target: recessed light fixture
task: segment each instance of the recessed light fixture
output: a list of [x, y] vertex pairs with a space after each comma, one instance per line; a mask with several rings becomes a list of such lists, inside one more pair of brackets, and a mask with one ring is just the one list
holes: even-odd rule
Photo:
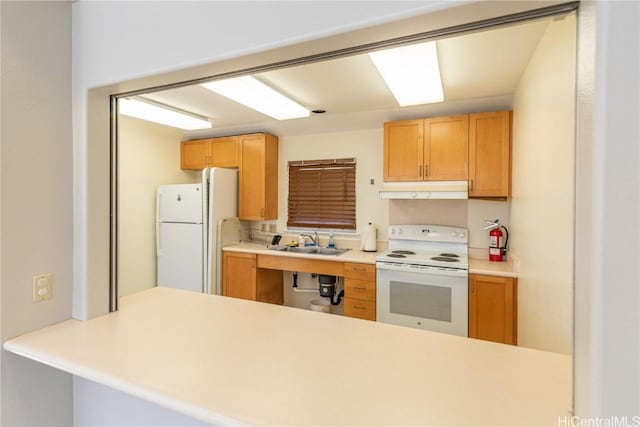
[[212, 124], [206, 117], [200, 116], [140, 97], [133, 98], [123, 98], [119, 99], [118, 112], [124, 115], [185, 130], [193, 130], [211, 128]]
[[431, 41], [424, 43], [410, 45], [374, 52], [368, 54], [400, 106], [407, 106], [439, 102], [443, 101], [443, 91], [438, 62], [436, 42]]
[[234, 78], [214, 81], [202, 84], [200, 85], [225, 97], [278, 120], [285, 120], [310, 116], [309, 110], [296, 102], [278, 92], [255, 78], [251, 76], [242, 76]]

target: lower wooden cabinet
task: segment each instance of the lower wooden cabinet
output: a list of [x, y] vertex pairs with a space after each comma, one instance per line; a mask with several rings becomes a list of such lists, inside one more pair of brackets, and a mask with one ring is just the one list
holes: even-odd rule
[[376, 319], [376, 272], [375, 265], [354, 263], [344, 263], [344, 289], [345, 293], [344, 304], [344, 316], [353, 317], [375, 321]]
[[494, 276], [469, 274], [469, 337], [508, 344], [517, 345], [517, 280], [513, 278]]
[[376, 319], [376, 302], [350, 298], [345, 297], [343, 301], [344, 301], [344, 315], [348, 317], [360, 318], [361, 319], [375, 321]]
[[278, 270], [263, 269], [257, 268], [256, 261], [257, 254], [225, 252], [223, 254], [222, 291], [224, 296], [277, 304], [283, 304], [284, 300], [283, 291], [283, 278], [282, 271]]
[[344, 276], [344, 316], [376, 321], [376, 268], [374, 264], [368, 264], [332, 261], [317, 259], [286, 257], [270, 255], [223, 251], [222, 287], [223, 295], [243, 299], [280, 304], [284, 303], [283, 286], [283, 271], [293, 271]]

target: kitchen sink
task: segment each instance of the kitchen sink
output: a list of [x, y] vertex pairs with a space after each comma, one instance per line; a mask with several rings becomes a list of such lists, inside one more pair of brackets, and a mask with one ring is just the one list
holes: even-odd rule
[[278, 251], [285, 251], [295, 253], [313, 254], [322, 255], [331, 255], [336, 256], [344, 253], [349, 249], [342, 249], [321, 247], [311, 246], [286, 246], [272, 245], [267, 249]]
[[308, 246], [300, 246], [296, 247], [288, 247], [286, 251], [300, 253], [305, 253], [309, 254], [312, 253], [316, 253], [317, 248], [312, 246], [306, 247]]

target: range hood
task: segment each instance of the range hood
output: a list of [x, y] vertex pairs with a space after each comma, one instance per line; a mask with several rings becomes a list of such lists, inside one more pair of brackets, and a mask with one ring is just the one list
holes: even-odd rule
[[380, 199], [468, 199], [468, 181], [419, 181], [417, 182], [385, 182], [382, 189], [379, 194]]

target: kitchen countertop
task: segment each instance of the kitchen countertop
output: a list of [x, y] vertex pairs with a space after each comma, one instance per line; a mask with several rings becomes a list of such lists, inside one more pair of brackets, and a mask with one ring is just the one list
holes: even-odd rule
[[[223, 247], [224, 251], [238, 252], [281, 256], [288, 257], [303, 258], [344, 262], [375, 264], [376, 258], [381, 252], [365, 252], [355, 249], [350, 249], [343, 254], [337, 256], [327, 255], [296, 253], [268, 249], [266, 244], [246, 243], [240, 243]], [[469, 273], [474, 274], [483, 274], [507, 277], [518, 277], [517, 266], [517, 259], [511, 258], [506, 262], [491, 262], [485, 259], [475, 258], [469, 257]]]
[[294, 252], [281, 251], [268, 249], [266, 245], [261, 245], [253, 243], [240, 243], [223, 247], [223, 251], [250, 253], [281, 256], [288, 257], [303, 258], [344, 262], [375, 264], [377, 256], [380, 252], [365, 252], [358, 249], [351, 249], [340, 255], [331, 255], [309, 254]]
[[87, 321], [69, 320], [7, 341], [4, 346], [6, 350], [210, 423], [289, 425], [556, 425], [558, 418], [566, 416], [571, 402], [571, 360], [569, 356], [287, 307], [165, 288], [154, 288], [121, 298], [120, 311]]
[[496, 276], [518, 278], [518, 262], [513, 259], [509, 259], [505, 262], [492, 262], [485, 259], [469, 258], [469, 274], [480, 274]]

